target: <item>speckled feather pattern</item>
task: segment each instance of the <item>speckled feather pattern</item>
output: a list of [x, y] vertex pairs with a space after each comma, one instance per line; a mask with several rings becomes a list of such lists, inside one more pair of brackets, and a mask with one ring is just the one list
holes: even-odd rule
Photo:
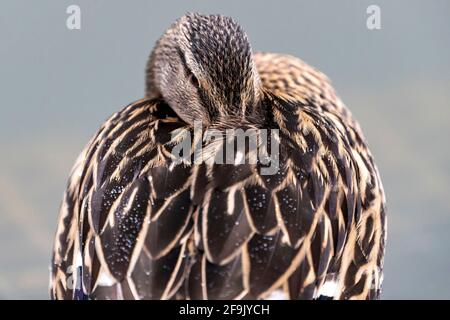
[[[281, 290], [288, 299], [315, 299], [326, 282], [337, 282], [334, 299], [378, 299], [380, 294], [386, 230], [385, 198], [379, 175], [360, 128], [336, 94], [325, 76], [294, 56], [255, 52], [252, 56], [261, 87], [259, 108], [263, 109], [267, 122], [240, 122], [239, 127], [275, 128], [280, 130], [280, 166], [275, 175], [261, 175], [262, 164], [225, 165], [177, 163], [171, 154], [174, 143], [170, 134], [181, 129], [193, 130], [162, 99], [149, 97], [132, 103], [106, 121], [81, 154], [72, 171], [61, 208], [52, 261], [50, 290], [52, 299], [74, 299], [78, 292], [67, 284], [72, 280], [83, 285], [77, 290], [90, 299], [264, 299]], [[224, 92], [217, 73], [215, 88]], [[209, 73], [221, 72], [212, 66]], [[204, 50], [198, 50], [200, 61]], [[204, 46], [199, 37], [197, 46]], [[241, 86], [237, 91], [245, 92]]]

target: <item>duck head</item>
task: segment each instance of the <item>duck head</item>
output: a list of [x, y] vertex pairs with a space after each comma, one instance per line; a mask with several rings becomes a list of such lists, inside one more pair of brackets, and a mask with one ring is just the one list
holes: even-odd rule
[[164, 34], [158, 41], [151, 55], [147, 66], [146, 81], [146, 95], [151, 98], [161, 98], [165, 100], [181, 119], [190, 124], [197, 120], [201, 120], [204, 125], [222, 121], [232, 118], [244, 118], [253, 114], [260, 98], [260, 80], [253, 60], [251, 47], [243, 28], [231, 18], [219, 15], [203, 15], [195, 13], [188, 13], [176, 21]]

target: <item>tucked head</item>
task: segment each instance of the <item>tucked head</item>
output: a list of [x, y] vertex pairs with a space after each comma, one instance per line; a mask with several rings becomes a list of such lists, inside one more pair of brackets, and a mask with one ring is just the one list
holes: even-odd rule
[[253, 61], [251, 47], [244, 31], [233, 19], [219, 15], [202, 15], [194, 13], [183, 16], [174, 23], [158, 41], [151, 55], [147, 68], [147, 96], [152, 97], [162, 97], [184, 121], [192, 124], [194, 120], [201, 120], [206, 124], [228, 117], [243, 117], [253, 110], [259, 98], [260, 81]]

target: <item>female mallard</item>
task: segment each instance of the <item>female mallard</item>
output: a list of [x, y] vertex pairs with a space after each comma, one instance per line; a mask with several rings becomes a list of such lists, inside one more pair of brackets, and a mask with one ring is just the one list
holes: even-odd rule
[[[62, 204], [54, 248], [51, 272], [51, 297], [59, 299], [238, 299], [272, 298], [309, 299], [324, 297], [339, 299], [375, 299], [380, 295], [386, 228], [384, 194], [378, 172], [358, 124], [336, 95], [327, 78], [297, 58], [285, 55], [261, 53], [253, 54], [247, 37], [241, 27], [230, 18], [219, 15], [187, 14], [176, 21], [158, 41], [150, 58], [147, 71], [147, 98], [131, 104], [111, 117], [91, 140], [76, 162]], [[173, 152], [182, 131], [192, 132], [196, 119], [202, 128], [222, 133], [231, 128], [278, 129], [279, 150], [276, 170], [271, 174], [263, 174], [264, 162], [227, 164], [189, 161], [191, 153], [181, 161]], [[200, 144], [209, 156], [217, 154], [220, 144], [204, 140]]]

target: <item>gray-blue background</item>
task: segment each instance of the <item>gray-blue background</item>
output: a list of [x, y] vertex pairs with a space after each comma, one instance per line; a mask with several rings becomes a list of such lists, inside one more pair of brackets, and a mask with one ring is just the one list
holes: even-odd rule
[[[48, 267], [58, 208], [68, 173], [78, 152], [107, 117], [128, 103], [142, 97], [144, 88], [144, 66], [153, 44], [169, 24], [187, 11], [227, 14], [234, 17], [245, 27], [255, 50], [282, 52], [296, 55], [323, 71], [330, 77], [344, 101], [360, 121], [380, 169], [388, 199], [389, 227], [383, 298], [450, 298], [450, 167], [450, 3], [446, 1], [220, 1], [32, 1], [2, 0], [0, 4], [0, 298], [47, 298]], [[72, 32], [66, 28], [66, 9], [71, 3], [81, 6], [82, 30]], [[381, 6], [382, 30], [370, 32], [366, 27], [366, 9], [371, 3]]]

